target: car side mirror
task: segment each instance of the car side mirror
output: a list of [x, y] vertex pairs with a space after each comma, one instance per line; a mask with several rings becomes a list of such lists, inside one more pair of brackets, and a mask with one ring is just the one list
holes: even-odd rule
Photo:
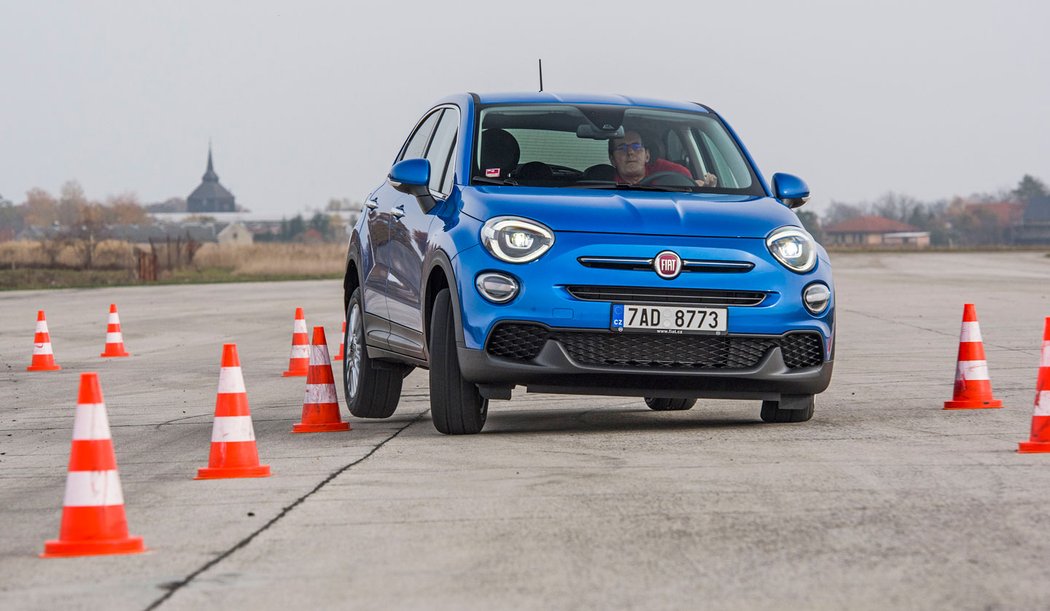
[[435, 206], [436, 202], [430, 192], [429, 185], [431, 172], [429, 160], [420, 158], [402, 160], [393, 166], [388, 175], [388, 181], [396, 190], [416, 197], [423, 212], [428, 212]]
[[784, 173], [777, 173], [773, 175], [772, 180], [775, 197], [780, 200], [783, 204], [792, 209], [800, 207], [808, 201], [810, 194], [809, 186], [802, 179], [790, 174]]

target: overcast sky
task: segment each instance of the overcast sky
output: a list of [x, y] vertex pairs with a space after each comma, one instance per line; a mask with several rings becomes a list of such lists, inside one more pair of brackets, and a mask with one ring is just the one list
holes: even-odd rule
[[536, 59], [542, 57], [547, 91], [618, 93], [703, 102], [717, 109], [739, 133], [767, 178], [776, 171], [792, 172], [809, 181], [817, 210], [831, 200], [859, 201], [893, 190], [926, 199], [1013, 187], [1025, 172], [1050, 182], [1050, 2], [1042, 0], [996, 2], [897, 0], [618, 2], [526, 1], [520, 2], [176, 1], [172, 2], [0, 0], [0, 194], [18, 204], [32, 186], [57, 192], [64, 180], [77, 179], [92, 199], [132, 190], [146, 203], [187, 195], [199, 184], [211, 138], [219, 179], [251, 210], [282, 215], [323, 206], [331, 196], [360, 200], [383, 179], [409, 128], [433, 102], [449, 93], [537, 89]]

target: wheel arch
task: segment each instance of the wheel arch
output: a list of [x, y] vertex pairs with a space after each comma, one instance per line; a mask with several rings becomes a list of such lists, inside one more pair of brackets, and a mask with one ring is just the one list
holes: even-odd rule
[[457, 345], [462, 346], [464, 341], [459, 292], [453, 265], [447, 254], [442, 250], [438, 249], [429, 257], [423, 290], [424, 300], [423, 306], [424, 338], [424, 346], [428, 362], [430, 357], [429, 352], [431, 333], [431, 321], [434, 303], [437, 295], [444, 287], [449, 289], [453, 309], [455, 324]]
[[359, 263], [356, 256], [359, 244], [356, 239], [357, 235], [356, 232], [349, 242], [345, 273], [343, 281], [344, 296], [344, 301], [343, 312], [345, 313], [348, 309], [350, 297], [356, 288], [361, 287], [361, 273]]

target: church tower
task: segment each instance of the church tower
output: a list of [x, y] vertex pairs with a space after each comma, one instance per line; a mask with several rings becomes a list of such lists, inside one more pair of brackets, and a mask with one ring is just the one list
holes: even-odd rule
[[227, 212], [236, 212], [235, 196], [219, 182], [219, 178], [214, 170], [211, 146], [209, 143], [208, 159], [206, 171], [202, 177], [202, 183], [187, 197], [187, 210], [191, 213]]

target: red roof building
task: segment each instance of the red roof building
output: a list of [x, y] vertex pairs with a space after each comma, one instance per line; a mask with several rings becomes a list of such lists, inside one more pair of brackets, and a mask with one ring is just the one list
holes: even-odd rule
[[882, 246], [924, 248], [929, 246], [930, 238], [929, 233], [909, 224], [879, 216], [861, 216], [848, 219], [824, 228], [824, 232], [827, 237], [826, 241], [827, 245], [852, 246]]

